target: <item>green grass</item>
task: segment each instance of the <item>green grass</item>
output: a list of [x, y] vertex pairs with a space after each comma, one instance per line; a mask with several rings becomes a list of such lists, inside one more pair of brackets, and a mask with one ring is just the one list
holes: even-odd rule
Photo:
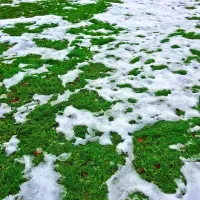
[[152, 54], [158, 52], [162, 52], [162, 49], [160, 48], [158, 48], [154, 50], [142, 49], [139, 51], [143, 51], [148, 54]]
[[[91, 24], [87, 26], [83, 26], [76, 28], [70, 28], [67, 32], [67, 33], [76, 34], [82, 34], [96, 36], [101, 36], [116, 35], [123, 29], [119, 28], [116, 28], [115, 26], [105, 22], [101, 22], [101, 21], [94, 19], [92, 19], [90, 20]], [[110, 32], [107, 33], [99, 32], [100, 29], [104, 29]]]
[[178, 71], [173, 71], [173, 73], [182, 75], [186, 75], [187, 73], [187, 71], [185, 70], [176, 70]]
[[148, 91], [148, 88], [144, 87], [138, 88], [134, 87], [130, 84], [118, 84], [117, 86], [120, 88], [132, 88], [135, 93], [143, 93]]
[[101, 38], [92, 38], [91, 41], [92, 45], [102, 45], [107, 44], [111, 42], [115, 41], [115, 39], [111, 37], [106, 37], [108, 38], [99, 37]]
[[169, 38], [167, 38], [160, 41], [162, 43], [166, 43], [170, 41]]
[[188, 39], [200, 39], [200, 34], [199, 33], [191, 32], [186, 32], [186, 31], [182, 29], [178, 29], [177, 31], [176, 29], [176, 32], [170, 34], [169, 37], [169, 38], [172, 37], [180, 35], [181, 36]]
[[196, 49], [190, 49], [190, 50], [192, 54], [192, 56], [188, 56], [184, 61], [185, 64], [190, 64], [192, 60], [197, 60], [195, 61], [200, 62], [200, 50]]
[[200, 90], [200, 85], [195, 85], [191, 87], [193, 88], [192, 89], [193, 93], [198, 93]]
[[118, 84], [117, 86], [120, 88], [132, 88], [132, 85], [127, 83], [123, 84]]
[[134, 92], [137, 93], [143, 93], [148, 91], [148, 88], [144, 87], [140, 87], [142, 88], [133, 88]]
[[180, 48], [180, 46], [178, 45], [172, 45], [171, 48], [176, 49]]
[[0, 43], [0, 55], [5, 51], [7, 51], [9, 47], [9, 43], [7, 42], [3, 43]]
[[196, 8], [193, 6], [186, 6], [185, 8], [189, 10], [192, 10]]
[[104, 65], [100, 63], [89, 63], [89, 65], [84, 65], [86, 66], [81, 67], [82, 72], [80, 73], [78, 78], [76, 78], [73, 82], [67, 83], [66, 88], [67, 89], [72, 90], [70, 91], [75, 91], [77, 89], [84, 88], [87, 84], [89, 79], [90, 80], [94, 80], [98, 78], [102, 78], [110, 75], [107, 73], [112, 70], [108, 68]]
[[136, 103], [137, 101], [137, 100], [133, 98], [129, 98], [128, 101], [130, 103]]
[[145, 64], [150, 64], [155, 63], [155, 60], [153, 59], [149, 59], [145, 61]]
[[134, 58], [130, 61], [131, 64], [135, 64], [135, 63], [139, 62], [141, 57], [139, 56]]
[[167, 69], [169, 67], [166, 65], [152, 65], [151, 68], [152, 66], [152, 70], [160, 70]]
[[141, 72], [139, 68], [134, 68], [133, 70], [129, 72], [129, 76], [130, 75], [136, 76], [140, 74]]
[[81, 91], [77, 93], [70, 96], [68, 103], [78, 109], [84, 109], [89, 111], [92, 112], [106, 111], [107, 110], [111, 107], [112, 103], [103, 99], [103, 98], [99, 96], [97, 92], [94, 91], [82, 90]]
[[188, 20], [200, 20], [200, 16], [193, 16], [191, 17], [187, 17]]
[[192, 54], [197, 56], [200, 57], [200, 50], [196, 49], [191, 49], [191, 52]]
[[[80, 110], [86, 110], [96, 116], [107, 114], [110, 122], [115, 120], [109, 110], [116, 101], [112, 102], [103, 98], [94, 90], [90, 90], [86, 87], [89, 81], [110, 76], [113, 70], [101, 63], [93, 63], [93, 58], [96, 52], [91, 51], [90, 47], [80, 46], [85, 37], [90, 38], [92, 45], [102, 45], [109, 44], [112, 50], [124, 44], [139, 45], [139, 43], [129, 43], [125, 41], [117, 41], [114, 37], [124, 30], [112, 24], [93, 19], [94, 15], [106, 11], [114, 3], [120, 3], [120, 0], [105, 0], [92, 4], [83, 5], [73, 4], [65, 0], [39, 1], [35, 3], [20, 3], [16, 6], [1, 6], [0, 19], [12, 19], [22, 17], [30, 18], [36, 16], [54, 15], [61, 16], [63, 20], [73, 23], [77, 23], [87, 20], [87, 25], [68, 29], [66, 34], [73, 34], [74, 41], [41, 39], [40, 34], [46, 29], [58, 27], [57, 23], [53, 22], [35, 26], [36, 20], [29, 23], [16, 23], [11, 26], [0, 29], [11, 36], [20, 36], [25, 33], [36, 33], [33, 40], [38, 47], [52, 48], [56, 50], [68, 49], [70, 45], [74, 49], [66, 55], [66, 60], [42, 59], [40, 55], [31, 54], [21, 57], [14, 57], [11, 64], [2, 63], [7, 58], [0, 58], [0, 82], [15, 75], [21, 71], [29, 69], [36, 69], [45, 64], [50, 65], [48, 68], [49, 72], [37, 75], [27, 76], [17, 84], [6, 90], [4, 86], [0, 88], [0, 95], [5, 93], [8, 97], [0, 101], [12, 106], [13, 112], [0, 119], [0, 138], [1, 144], [8, 141], [12, 135], [17, 135], [20, 142], [18, 151], [9, 157], [5, 155], [5, 150], [0, 148], [0, 189], [0, 200], [9, 195], [19, 193], [19, 186], [27, 180], [23, 175], [24, 165], [16, 161], [16, 158], [20, 158], [24, 155], [32, 155], [34, 165], [38, 165], [44, 158], [43, 154], [35, 156], [34, 151], [38, 148], [42, 148], [44, 152], [58, 156], [63, 153], [68, 152], [73, 153], [67, 161], [56, 161], [55, 169], [63, 177], [58, 181], [67, 191], [64, 200], [81, 200], [96, 199], [107, 200], [107, 189], [106, 182], [118, 169], [119, 165], [123, 165], [125, 161], [125, 155], [117, 153], [116, 146], [123, 140], [118, 134], [111, 132], [112, 145], [100, 145], [97, 141], [89, 142], [85, 145], [74, 146], [75, 138], [68, 142], [63, 134], [55, 132], [58, 125], [55, 119], [56, 115], [62, 114], [67, 106], [73, 106]], [[193, 125], [200, 125], [200, 118], [187, 121], [170, 122], [162, 121], [138, 131], [133, 134], [135, 160], [133, 164], [139, 174], [145, 179], [158, 185], [163, 191], [168, 193], [175, 192], [176, 186], [173, 179], [181, 177], [180, 169], [183, 164], [178, 157], [190, 157], [199, 153], [200, 139], [194, 136], [200, 133], [191, 134], [187, 132], [192, 121]], [[58, 95], [62, 95], [66, 90], [77, 91], [62, 102], [53, 106], [49, 103], [38, 106], [27, 116], [27, 121], [23, 124], [16, 124], [13, 118], [17, 108], [32, 101], [33, 94], [53, 95], [51, 101], [57, 99]], [[89, 63], [80, 67], [79, 77], [63, 86], [59, 76], [77, 68], [78, 64], [83, 62]], [[160, 42], [169, 42], [171, 37], [180, 36], [189, 39], [200, 39], [199, 33], [179, 29]], [[147, 93], [149, 88], [125, 83], [117, 85], [116, 91], [120, 88], [131, 88], [134, 93]], [[90, 127], [80, 124], [73, 127], [75, 137], [85, 138]], [[179, 142], [185, 144], [188, 140], [192, 144], [180, 152], [169, 149], [168, 146]], [[191, 48], [191, 55], [183, 61], [188, 64], [193, 60], [200, 61], [200, 50]], [[134, 98], [127, 98], [127, 106], [123, 113], [134, 114], [134, 106], [138, 101]], [[151, 64], [152, 70], [161, 70], [169, 67], [166, 65], [153, 65], [156, 61], [152, 58], [145, 61], [144, 64]], [[15, 44], [6, 42], [0, 44], [0, 55]], [[136, 191], [128, 197], [134, 199], [147, 199], [144, 195]], [[155, 96], [168, 96], [172, 91], [166, 90], [155, 91]], [[130, 71], [128, 75], [138, 76], [143, 69], [137, 67]], [[159, 53], [163, 49], [140, 49], [147, 54]], [[199, 93], [200, 85], [193, 85], [189, 87], [193, 93]], [[177, 108], [173, 108], [177, 116], [184, 116], [185, 112]], [[101, 136], [103, 133], [93, 127], [93, 136]], [[142, 58], [139, 56], [132, 59], [130, 63], [135, 65]], [[120, 60], [114, 53], [110, 53], [105, 57]], [[188, 71], [178, 70], [172, 72], [184, 76]], [[129, 124], [138, 124], [137, 120], [127, 119]], [[11, 0], [1, 0], [1, 3], [11, 3]], [[192, 16], [189, 20], [198, 20], [198, 16]], [[23, 69], [19, 68], [20, 63], [27, 64]], [[171, 48], [181, 48], [175, 44]], [[137, 35], [136, 37], [144, 38], [144, 35]], [[194, 109], [200, 110], [200, 104]], [[102, 89], [100, 85], [94, 89]], [[106, 33], [99, 30], [106, 29]], [[64, 9], [68, 6], [72, 9]], [[146, 78], [143, 74], [140, 78]], [[115, 80], [109, 80], [115, 84]], [[197, 23], [196, 28], [200, 28]], [[29, 28], [34, 25], [34, 29]], [[139, 115], [138, 120], [142, 119]]]
[[148, 200], [148, 198], [143, 194], [139, 192], [135, 192], [131, 194], [130, 193], [129, 198], [125, 199], [128, 200]]
[[[160, 187], [164, 192], [169, 193], [174, 193], [177, 187], [174, 181], [175, 178], [179, 178], [181, 174], [180, 170], [184, 163], [180, 160], [180, 156], [187, 158], [189, 158], [194, 155], [199, 154], [200, 139], [194, 136], [199, 134], [198, 132], [193, 134], [187, 132], [190, 126], [189, 123], [193, 122], [193, 126], [200, 124], [200, 118], [195, 118], [189, 121], [179, 121], [175, 122], [169, 121], [161, 121], [151, 126], [147, 126], [141, 130], [134, 133], [133, 137], [134, 143], [134, 151], [135, 159], [133, 162], [137, 172], [139, 173], [141, 177], [150, 182], [154, 183]], [[186, 146], [183, 151], [178, 151], [169, 149], [169, 145], [180, 143], [186, 144], [188, 141], [190, 141], [191, 145]]]
[[167, 95], [171, 94], [171, 90], [167, 89], [162, 89], [164, 90], [159, 90], [155, 92], [155, 96], [169, 96]]
[[34, 164], [37, 164], [43, 160], [43, 155], [34, 156], [34, 152], [38, 147], [42, 148], [45, 152], [51, 153], [57, 156], [65, 152], [71, 152], [72, 154], [68, 160], [64, 162], [57, 161], [56, 166], [56, 171], [60, 173], [63, 177], [59, 181], [67, 190], [67, 194], [63, 199], [78, 199], [82, 200], [98, 198], [103, 199], [107, 199], [107, 188], [105, 182], [118, 168], [118, 164], [123, 164], [124, 160], [124, 155], [118, 155], [115, 149], [115, 145], [119, 143], [120, 141], [116, 134], [112, 134], [113, 145], [102, 146], [96, 142], [89, 143], [85, 146], [75, 146], [70, 142], [67, 141], [62, 134], [57, 134], [54, 129], [57, 125], [55, 121], [55, 114], [65, 108], [66, 104], [64, 103], [53, 107], [48, 104], [38, 107], [28, 116], [29, 120], [25, 124], [18, 125], [10, 118], [8, 117], [0, 121], [0, 137], [2, 142], [8, 141], [13, 134], [16, 134], [20, 140], [19, 149], [16, 153], [9, 157], [5, 155], [4, 150], [0, 150], [0, 157], [1, 161], [0, 166], [4, 173], [1, 173], [0, 178], [0, 184], [1, 190], [0, 197], [1, 199], [9, 195], [18, 193], [19, 189], [19, 185], [25, 181], [22, 175], [22, 172], [24, 168], [23, 164], [16, 162], [14, 158], [19, 158], [24, 155], [32, 155]]
[[[115, 0], [109, 0], [99, 1], [95, 4], [77, 5], [73, 5], [68, 2], [64, 0], [60, 0], [52, 1], [54, 0], [51, 0], [47, 1], [43, 1], [35, 3], [28, 3], [26, 2], [18, 4], [20, 5], [15, 7], [5, 6], [1, 7], [0, 18], [1, 19], [14, 18], [23, 17], [21, 16], [27, 17], [42, 16], [51, 14], [56, 15], [63, 17], [69, 21], [73, 23], [77, 23], [81, 21], [82, 20], [86, 20], [92, 18], [94, 14], [100, 13], [105, 11], [111, 4], [110, 3], [114, 2], [118, 3], [121, 1]], [[73, 9], [66, 10], [65, 7], [72, 7]], [[89, 10], [90, 12], [87, 11]]]
[[29, 29], [28, 27], [31, 25], [33, 25], [33, 23], [16, 23], [14, 27], [10, 28], [6, 28], [2, 31], [5, 33], [6, 33], [11, 36], [20, 36], [24, 33], [40, 33], [45, 30], [43, 29], [53, 28], [58, 26], [58, 24], [50, 23], [52, 24], [44, 24], [39, 26], [34, 29]]
[[41, 47], [52, 48], [57, 50], [61, 50], [69, 48], [68, 47], [69, 42], [67, 40], [63, 40], [55, 41], [44, 39], [34, 39], [34, 43], [35, 42], [37, 46]]
[[70, 59], [75, 58], [80, 62], [82, 62], [88, 60], [92, 58], [92, 54], [90, 50], [88, 49], [90, 48], [84, 47], [77, 47], [73, 50], [67, 55]]

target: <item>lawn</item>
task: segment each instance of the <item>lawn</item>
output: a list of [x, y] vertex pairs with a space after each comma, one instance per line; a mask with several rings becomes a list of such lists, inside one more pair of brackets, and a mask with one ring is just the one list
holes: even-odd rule
[[200, 38], [200, 6], [198, 0], [157, 1], [137, 0], [0, 0], [0, 200], [139, 200], [200, 200]]

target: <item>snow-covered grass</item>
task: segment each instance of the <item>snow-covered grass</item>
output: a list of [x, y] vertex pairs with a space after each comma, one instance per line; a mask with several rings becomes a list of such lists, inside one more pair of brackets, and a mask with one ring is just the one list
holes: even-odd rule
[[104, 200], [133, 200], [137, 199], [162, 200], [199, 200], [200, 192], [200, 170], [199, 166], [200, 124], [200, 36], [199, 18], [200, 8], [198, 1], [192, 0], [155, 0], [100, 0], [1, 0], [0, 5], [0, 142], [1, 146], [0, 157], [0, 199], [11, 200], [20, 198], [28, 200], [93, 199]]

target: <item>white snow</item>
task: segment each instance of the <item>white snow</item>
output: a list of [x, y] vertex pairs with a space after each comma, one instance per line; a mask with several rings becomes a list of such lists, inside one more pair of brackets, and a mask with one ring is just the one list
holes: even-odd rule
[[9, 141], [10, 142], [7, 142], [3, 143], [3, 148], [4, 146], [7, 156], [13, 155], [12, 154], [17, 151], [18, 147], [18, 144], [21, 142], [19, 141], [21, 140], [17, 139], [17, 135], [13, 135]]
[[189, 131], [193, 133], [194, 132], [200, 131], [200, 126], [194, 126], [192, 129], [191, 127]]
[[4, 116], [4, 114], [10, 113], [12, 110], [10, 106], [5, 103], [1, 103], [0, 106], [0, 118], [3, 118]]
[[[196, 60], [187, 65], [184, 63], [184, 59], [191, 55], [190, 49], [199, 49], [200, 40], [192, 40], [178, 36], [172, 38], [166, 43], [159, 42], [181, 27], [188, 32], [200, 32], [195, 26], [197, 21], [185, 19], [191, 15], [199, 14], [200, 8], [197, 1], [183, 0], [155, 0], [123, 0], [121, 4], [115, 3], [104, 13], [96, 14], [94, 18], [125, 29], [118, 34], [113, 36], [116, 40], [108, 44], [101, 46], [96, 45], [92, 46], [90, 40], [93, 36], [81, 34], [84, 39], [79, 45], [89, 47], [91, 51], [95, 52], [93, 59], [87, 62], [102, 63], [113, 70], [109, 72], [110, 76], [87, 81], [86, 89], [95, 91], [107, 101], [119, 101], [101, 115], [84, 110], [79, 110], [71, 106], [66, 107], [63, 114], [57, 114], [55, 119], [58, 124], [56, 131], [64, 134], [67, 140], [76, 139], [75, 145], [83, 144], [87, 145], [88, 141], [99, 141], [101, 145], [111, 144], [110, 132], [116, 132], [121, 136], [123, 141], [117, 145], [117, 153], [127, 153], [126, 162], [107, 182], [109, 200], [125, 200], [130, 193], [136, 191], [141, 191], [152, 200], [198, 200], [200, 192], [200, 169], [198, 162], [185, 161], [182, 172], [188, 182], [186, 186], [179, 180], [175, 180], [178, 188], [176, 194], [164, 194], [157, 186], [142, 179], [133, 168], [131, 164], [134, 160], [132, 138], [128, 133], [133, 133], [148, 124], [152, 124], [161, 120], [185, 120], [195, 117], [199, 117], [200, 113], [195, 108], [199, 102], [199, 93], [192, 93], [192, 85], [200, 85], [200, 66]], [[68, 60], [67, 54], [72, 51], [73, 47], [59, 51], [53, 49], [37, 47], [33, 41], [34, 38], [58, 40], [68, 39], [70, 43], [78, 36], [66, 33], [69, 28], [86, 26], [92, 24], [87, 20], [73, 25], [59, 16], [48, 15], [29, 18], [23, 18], [0, 20], [0, 29], [22, 22], [34, 22], [29, 28], [33, 29], [43, 24], [57, 23], [58, 27], [46, 29], [40, 34], [25, 33], [18, 37], [12, 37], [0, 31], [0, 42], [8, 42], [15, 45], [10, 48], [0, 56], [7, 59], [14, 59], [19, 56], [25, 56], [31, 54], [41, 55], [43, 59]], [[61, 177], [53, 170], [56, 157], [51, 155], [45, 155], [45, 162], [33, 167], [29, 158], [26, 158], [25, 176], [29, 179], [21, 187], [18, 196], [28, 200], [40, 200], [44, 199], [55, 200], [60, 199], [61, 190], [56, 181]], [[28, 114], [38, 106], [47, 103], [52, 96], [34, 95], [32, 102], [19, 107], [14, 115], [17, 124], [25, 122]], [[47, 65], [37, 69], [24, 70], [22, 63], [19, 72], [10, 78], [4, 79], [3, 83], [7, 89], [19, 83], [26, 76], [31, 76], [38, 73], [48, 72]], [[64, 85], [75, 80], [81, 72], [78, 65], [75, 70], [70, 71], [63, 75], [58, 75]], [[88, 134], [85, 139], [75, 137], [73, 128], [77, 125], [84, 125], [88, 127]], [[80, 91], [71, 92], [67, 90], [62, 94], [58, 94], [58, 99], [51, 102], [52, 106], [68, 100], [71, 95]], [[145, 61], [151, 58], [155, 59], [155, 65], [167, 64], [168, 69], [153, 71], [150, 64], [146, 66]], [[120, 88], [118, 84], [129, 84], [135, 88], [147, 87], [149, 91], [142, 93], [137, 93], [131, 88]], [[0, 118], [6, 113], [11, 112], [11, 108], [6, 104], [1, 104], [0, 111]], [[168, 89], [172, 92], [167, 96], [155, 96], [155, 92], [163, 89]], [[81, 4], [95, 3], [95, 0], [74, 0], [70, 2]], [[128, 75], [130, 71], [137, 67], [142, 72], [137, 76]], [[182, 144], [169, 145], [171, 149], [180, 150], [185, 146]], [[172, 72], [184, 68], [188, 73], [183, 76]], [[141, 56], [140, 61], [134, 64], [129, 63], [136, 56]], [[176, 115], [176, 108], [186, 112], [183, 116]], [[57, 159], [64, 160], [68, 158], [70, 154], [62, 154]], [[94, 137], [94, 131], [104, 132], [101, 137]], [[196, 9], [192, 10], [184, 9], [188, 5], [195, 5]], [[177, 43], [181, 48], [177, 50], [170, 47]], [[195, 132], [200, 130], [198, 125], [189, 130]], [[129, 97], [138, 101], [133, 104], [128, 102]], [[97, 32], [106, 33], [110, 32], [100, 28]], [[186, 195], [180, 197], [181, 192], [185, 187]], [[127, 108], [132, 108], [133, 112], [126, 113]], [[115, 55], [119, 60], [106, 56]], [[137, 124], [130, 124], [130, 120], [135, 120]], [[114, 121], [109, 121], [110, 116], [114, 117]], [[121, 42], [122, 43], [118, 48], [114, 47]], [[9, 200], [15, 197], [9, 196]], [[162, 48], [162, 51], [155, 51]], [[146, 51], [153, 51], [151, 54]], [[15, 0], [19, 4], [20, 0]], [[137, 37], [143, 35], [146, 37]]]
[[65, 88], [66, 84], [67, 83], [72, 82], [78, 77], [80, 72], [82, 71], [78, 69], [76, 69], [71, 71], [70, 71], [67, 73], [63, 75], [59, 75], [58, 78], [60, 78], [62, 82], [62, 84]]
[[62, 188], [57, 182], [60, 178], [60, 177], [59, 173], [55, 172], [54, 169], [54, 163], [56, 160], [56, 156], [48, 154], [45, 154], [44, 161], [45, 162], [41, 162], [38, 166], [33, 167], [32, 163], [31, 158], [30, 156], [24, 156], [24, 157], [22, 161], [25, 165], [24, 175], [28, 180], [27, 182], [23, 183], [20, 187], [20, 191], [17, 195], [9, 196], [3, 200], [19, 199], [30, 200], [60, 200], [63, 193], [64, 192]]
[[70, 158], [71, 154], [72, 153], [63, 153], [57, 157], [57, 160], [61, 161], [65, 161]]
[[45, 72], [49, 72], [48, 71], [47, 67], [49, 67], [49, 65], [43, 65], [43, 66], [37, 69], [28, 69], [23, 72], [19, 72], [12, 77], [7, 79], [4, 79], [3, 84], [4, 84], [6, 88], [10, 88], [12, 86], [17, 84], [21, 81], [22, 81], [25, 76], [28, 76], [36, 74], [40, 74]]
[[185, 147], [185, 145], [180, 143], [178, 143], [176, 144], [170, 145], [169, 148], [171, 149], [180, 151], [181, 149]]
[[27, 115], [36, 108], [37, 105], [41, 105], [45, 104], [50, 100], [53, 95], [41, 95], [35, 94], [33, 97], [33, 101], [22, 106], [17, 108], [17, 112], [15, 113], [14, 114], [14, 118], [17, 124], [18, 123], [24, 123], [26, 120]]
[[184, 197], [183, 196], [183, 200], [199, 200], [200, 194], [200, 162], [186, 162], [181, 171], [185, 177], [187, 182], [186, 193]]

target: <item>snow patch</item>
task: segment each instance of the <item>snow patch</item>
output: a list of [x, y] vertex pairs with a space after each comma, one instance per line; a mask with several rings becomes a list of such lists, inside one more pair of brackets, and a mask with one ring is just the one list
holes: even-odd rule
[[12, 110], [10, 106], [5, 103], [1, 103], [0, 106], [0, 118], [3, 118], [4, 116], [4, 114], [10, 113]]
[[11, 196], [6, 197], [4, 200], [20, 199], [29, 200], [60, 200], [64, 191], [60, 185], [56, 182], [60, 179], [60, 174], [54, 171], [54, 163], [56, 160], [56, 156], [48, 154], [47, 153], [44, 157], [44, 162], [42, 162], [37, 166], [33, 167], [32, 163], [31, 158], [30, 156], [24, 156], [22, 161], [25, 165], [24, 175], [28, 180], [27, 182], [23, 183], [20, 187], [20, 191], [18, 194]]
[[18, 147], [18, 145], [20, 142], [21, 141], [17, 139], [17, 135], [13, 135], [9, 141], [10, 142], [7, 142], [3, 143], [3, 148], [4, 146], [7, 156], [13, 155], [12, 154], [17, 151]]
[[181, 151], [180, 150], [185, 147], [185, 145], [180, 143], [172, 145], [169, 146], [170, 149]]
[[50, 100], [53, 95], [41, 95], [35, 94], [33, 97], [33, 101], [22, 106], [17, 108], [17, 112], [15, 113], [14, 114], [14, 118], [17, 124], [18, 123], [24, 123], [26, 120], [27, 115], [36, 108], [37, 105], [41, 105], [45, 104]]
[[76, 69], [71, 71], [70, 71], [66, 74], [62, 75], [58, 75], [58, 78], [60, 78], [62, 82], [62, 84], [65, 88], [66, 84], [67, 83], [72, 82], [78, 77], [80, 72], [82, 71], [78, 69]]

